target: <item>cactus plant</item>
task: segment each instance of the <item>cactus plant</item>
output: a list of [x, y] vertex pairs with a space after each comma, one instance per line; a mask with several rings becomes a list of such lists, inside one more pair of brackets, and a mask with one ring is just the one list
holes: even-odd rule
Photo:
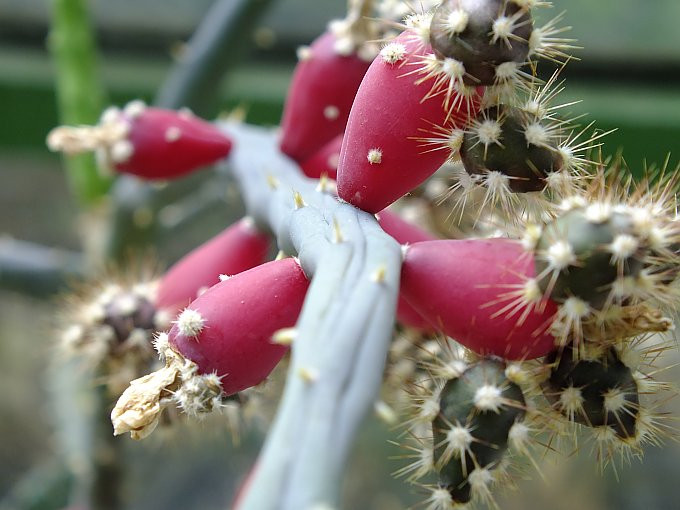
[[494, 471], [499, 465], [508, 445], [512, 428], [518, 426], [525, 413], [525, 403], [521, 388], [506, 378], [504, 364], [492, 359], [485, 359], [468, 368], [458, 377], [447, 382], [439, 393], [440, 411], [432, 423], [434, 445], [434, 462], [439, 474], [439, 484], [446, 488], [453, 503], [466, 503], [475, 497], [486, 497], [490, 490], [489, 484], [494, 480]]
[[[573, 42], [562, 37], [558, 16], [541, 28], [534, 25], [532, 9], [548, 2], [509, 0], [449, 0], [423, 4], [417, 13], [405, 2], [380, 2], [384, 24], [370, 17], [375, 2], [350, 0], [348, 18], [334, 23], [310, 48], [303, 48], [284, 111], [281, 135], [233, 119], [211, 125], [168, 111], [132, 106], [105, 114], [99, 128], [56, 129], [48, 140], [53, 149], [103, 149], [119, 169], [150, 179], [171, 177], [213, 160], [238, 183], [249, 220], [239, 222], [180, 262], [162, 279], [156, 304], [179, 312], [169, 332], [157, 335], [155, 343], [165, 367], [131, 382], [112, 411], [115, 432], [143, 438], [156, 427], [162, 408], [174, 402], [190, 415], [221, 408], [228, 397], [264, 381], [292, 345], [286, 388], [263, 450], [236, 503], [238, 509], [336, 508], [340, 499], [338, 487], [354, 436], [385, 379], [385, 398], [395, 400], [394, 409], [382, 400], [377, 406], [383, 419], [404, 421], [406, 447], [415, 461], [398, 472], [427, 491], [424, 507], [437, 510], [493, 500], [494, 487], [511, 476], [510, 463], [541, 446], [535, 432], [557, 435], [581, 425], [593, 428], [605, 465], [616, 451], [637, 452], [646, 440], [656, 441], [660, 424], [642, 397], [669, 389], [630, 361], [652, 334], [672, 329], [668, 314], [676, 306], [678, 266], [677, 171], [651, 175], [636, 183], [617, 160], [604, 160], [590, 153], [602, 137], [557, 116], [566, 105], [550, 104], [562, 87], [556, 70], [545, 84], [534, 74], [538, 59], [562, 63]], [[410, 192], [426, 203], [434, 215], [474, 220], [459, 225], [459, 239], [439, 239], [399, 215]], [[168, 138], [169, 119], [183, 119], [204, 136], [185, 147]], [[282, 257], [263, 264], [267, 241], [252, 224], [272, 233]], [[433, 183], [455, 177], [456, 183], [440, 197], [432, 196]], [[134, 129], [143, 119], [152, 122], [145, 139]], [[398, 328], [400, 338], [392, 343], [395, 318], [410, 328]], [[115, 147], [126, 140], [134, 146], [133, 152]], [[239, 273], [217, 283], [220, 272]], [[386, 39], [378, 53], [373, 40]]]

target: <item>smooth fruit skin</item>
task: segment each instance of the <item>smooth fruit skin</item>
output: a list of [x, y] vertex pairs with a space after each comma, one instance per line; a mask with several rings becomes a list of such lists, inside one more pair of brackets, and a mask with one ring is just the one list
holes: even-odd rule
[[397, 214], [387, 209], [375, 214], [378, 222], [384, 231], [392, 237], [398, 242], [403, 245], [412, 244], [419, 242], [436, 240], [436, 237], [420, 227], [403, 219]]
[[[419, 227], [404, 220], [398, 215], [388, 210], [384, 210], [376, 215], [378, 222], [385, 232], [402, 245], [406, 245], [418, 242], [434, 240], [436, 238]], [[398, 299], [397, 310], [396, 314], [398, 322], [406, 326], [426, 332], [434, 331], [432, 325], [425, 319], [400, 295]]]
[[197, 311], [203, 319], [203, 324], [197, 336], [188, 336], [180, 332], [179, 324], [175, 323], [169, 333], [169, 344], [186, 358], [197, 364], [200, 373], [205, 374], [215, 373], [221, 380], [223, 390], [228, 396], [258, 384], [266, 378], [287, 351], [289, 347], [272, 343], [272, 335], [280, 329], [294, 326], [301, 310], [309, 282], [295, 259], [288, 258], [270, 262], [241, 273], [212, 287], [190, 304], [188, 308]]
[[220, 275], [232, 276], [264, 263], [268, 254], [270, 243], [269, 236], [259, 231], [250, 218], [245, 218], [230, 226], [219, 234], [192, 251], [171, 267], [160, 280], [156, 300], [156, 307], [169, 311], [173, 314], [185, 307], [195, 299], [201, 289], [208, 288], [218, 283]]
[[370, 63], [363, 60], [355, 54], [344, 56], [337, 53], [334, 47], [336, 38], [332, 33], [326, 32], [316, 39], [309, 49], [309, 55], [299, 61], [294, 73], [285, 105], [281, 124], [282, 132], [280, 147], [281, 151], [300, 163], [310, 157], [325, 144], [344, 131], [355, 94]]
[[508, 359], [531, 359], [547, 355], [554, 347], [554, 338], [547, 331], [557, 310], [555, 303], [547, 299], [537, 310], [533, 310], [521, 321], [523, 309], [512, 315], [500, 311], [518, 297], [526, 280], [534, 277], [534, 261], [518, 242], [506, 239], [472, 239], [468, 240], [443, 240], [415, 243], [408, 248], [402, 268], [401, 294], [426, 319], [447, 335], [479, 354], [485, 355], [492, 354]]
[[[421, 183], [441, 166], [450, 155], [449, 150], [432, 150], [433, 146], [426, 146], [421, 139], [435, 137], [436, 126], [450, 126], [452, 122], [462, 127], [467, 121], [466, 105], [449, 116], [443, 105], [445, 94], [439, 94], [424, 100], [433, 87], [434, 78], [415, 84], [423, 75], [416, 73], [407, 75], [422, 66], [419, 59], [433, 52], [429, 46], [414, 39], [415, 35], [407, 30], [395, 39], [394, 43], [403, 45], [407, 52], [399, 62], [390, 63], [381, 54], [373, 61], [357, 93], [349, 118], [342, 145], [337, 180], [339, 197], [365, 211], [377, 213]], [[368, 155], [373, 149], [381, 152], [380, 162], [370, 162]]]
[[120, 172], [133, 174], [150, 180], [174, 178], [188, 173], [198, 168], [215, 162], [227, 156], [231, 152], [232, 142], [213, 125], [187, 112], [179, 112], [150, 107], [146, 107], [142, 113], [128, 120], [130, 129], [127, 139], [131, 142], [133, 149], [131, 156], [125, 161], [116, 163], [115, 169]]
[[400, 295], [398, 299], [396, 313], [397, 321], [404, 326], [405, 326], [415, 329], [424, 333], [429, 333], [435, 331], [435, 328], [425, 319]]
[[340, 134], [327, 143], [316, 152], [312, 156], [301, 163], [301, 169], [306, 176], [312, 178], [319, 178], [324, 174], [328, 177], [335, 180], [337, 176], [337, 168], [342, 144], [343, 134]]

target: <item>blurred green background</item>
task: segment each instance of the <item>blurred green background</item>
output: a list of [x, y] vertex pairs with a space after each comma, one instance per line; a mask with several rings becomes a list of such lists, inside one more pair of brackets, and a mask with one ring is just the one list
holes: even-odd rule
[[[670, 151], [672, 164], [677, 160], [680, 125], [680, 3], [676, 0], [555, 0], [551, 15], [568, 8], [563, 24], [574, 26], [570, 33], [584, 47], [562, 75], [568, 80], [561, 101], [582, 100], [570, 110], [575, 114], [585, 113], [603, 130], [618, 128], [605, 142], [606, 153], [625, 147], [625, 156], [632, 168], [641, 168], [644, 162], [662, 162]], [[45, 47], [49, 16], [48, 0], [0, 0], [0, 225], [0, 234], [56, 247], [78, 249], [77, 208], [69, 196], [58, 157], [47, 152], [44, 145], [46, 133], [57, 124], [53, 67]], [[6, 508], [18, 508], [16, 500], [32, 501], [30, 508], [59, 508], [65, 504], [64, 494], [39, 495], [60, 472], [54, 461], [57, 444], [48, 416], [52, 378], [46, 367], [50, 355], [52, 302], [0, 288], [0, 436], [0, 500], [5, 499]], [[224, 508], [262, 438], [254, 431], [236, 451], [218, 425], [205, 423], [198, 435], [182, 429], [169, 443], [158, 440], [137, 444], [121, 438], [131, 457], [129, 468], [134, 474], [125, 488], [129, 508], [201, 509]], [[112, 103], [121, 104], [132, 98], [152, 99], [211, 0], [91, 0], [101, 54], [101, 72]], [[345, 0], [277, 0], [243, 47], [247, 55], [223, 80], [214, 113], [244, 105], [250, 122], [277, 125], [295, 59], [295, 48], [319, 35], [328, 20], [344, 13]], [[511, 498], [499, 500], [500, 508], [669, 509], [680, 508], [680, 450], [673, 444], [661, 449], [650, 448], [644, 464], [636, 463], [620, 472], [620, 485], [610, 472], [603, 483], [594, 474], [588, 450], [546, 470], [546, 483], [526, 482]], [[401, 464], [386, 458], [399, 453], [385, 441], [384, 426], [371, 421], [360, 441], [347, 482], [348, 509], [402, 509], [417, 500], [388, 475]], [[162, 258], [170, 262], [191, 246], [221, 229], [237, 212], [222, 205], [207, 213], [198, 226], [181, 232], [182, 242], [168, 242]]]

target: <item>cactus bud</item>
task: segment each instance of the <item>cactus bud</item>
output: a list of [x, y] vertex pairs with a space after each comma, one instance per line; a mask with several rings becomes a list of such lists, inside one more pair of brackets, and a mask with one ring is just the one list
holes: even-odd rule
[[80, 358], [86, 367], [104, 377], [110, 393], [119, 394], [131, 380], [147, 370], [153, 360], [152, 336], [155, 331], [168, 325], [168, 315], [155, 306], [156, 285], [153, 272], [147, 269], [140, 271], [132, 271], [124, 278], [115, 278], [108, 274], [104, 276], [101, 282], [84, 285], [65, 298], [66, 303], [60, 317], [61, 331], [59, 348], [66, 355]]
[[461, 158], [467, 172], [471, 175], [487, 176], [494, 171], [506, 178], [508, 188], [514, 192], [523, 192], [540, 191], [545, 187], [545, 180], [548, 175], [561, 169], [563, 160], [558, 151], [558, 141], [552, 132], [556, 129], [554, 123], [535, 117], [525, 110], [515, 107], [503, 105], [483, 110], [465, 133], [461, 149]]
[[464, 66], [463, 82], [468, 85], [492, 85], [498, 82], [499, 68], [505, 64], [522, 64], [527, 60], [529, 53], [529, 42], [532, 32], [533, 23], [529, 11], [512, 2], [505, 0], [446, 0], [434, 12], [430, 32], [430, 42], [439, 59], [452, 59]]
[[544, 276], [539, 279], [542, 290], [561, 303], [572, 297], [578, 298], [594, 309], [600, 309], [607, 303], [616, 282], [621, 278], [636, 277], [641, 270], [646, 252], [644, 240], [636, 234], [631, 215], [625, 210], [614, 211], [611, 204], [597, 202], [584, 207], [572, 209], [545, 226], [536, 246], [536, 272]]
[[505, 373], [506, 365], [495, 357], [478, 361], [469, 367], [459, 377], [448, 380], [439, 394], [440, 410], [432, 425], [434, 440], [434, 459], [439, 475], [439, 484], [448, 491], [454, 503], [466, 503], [475, 497], [484, 498], [489, 494], [489, 486], [494, 480], [494, 471], [501, 461], [508, 447], [510, 431], [525, 416], [525, 400], [521, 388], [507, 379]]
[[639, 416], [640, 402], [638, 389], [633, 372], [620, 358], [615, 348], [607, 348], [602, 354], [582, 360], [576, 357], [570, 348], [551, 354], [546, 361], [551, 367], [550, 375], [544, 385], [544, 392], [556, 409], [571, 421], [592, 427], [610, 427], [617, 437], [624, 440], [636, 437], [636, 429]]

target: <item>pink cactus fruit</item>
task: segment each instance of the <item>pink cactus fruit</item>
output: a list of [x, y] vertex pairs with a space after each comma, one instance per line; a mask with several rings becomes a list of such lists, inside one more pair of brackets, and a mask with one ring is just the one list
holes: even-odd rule
[[387, 209], [385, 209], [376, 214], [378, 222], [384, 231], [392, 237], [402, 245], [408, 245], [425, 241], [431, 241], [437, 239], [434, 235], [425, 230], [419, 226], [404, 219], [398, 214]]
[[261, 383], [270, 373], [288, 350], [287, 346], [275, 340], [275, 332], [294, 326], [300, 313], [309, 283], [297, 260], [288, 258], [273, 261], [238, 274], [215, 285], [199, 296], [178, 316], [169, 333], [160, 333], [155, 342], [155, 346], [165, 364], [163, 368], [133, 381], [120, 397], [111, 414], [115, 435], [130, 432], [133, 439], [141, 439], [149, 435], [158, 425], [163, 408], [174, 403], [189, 415], [197, 415], [221, 408], [225, 397]]
[[484, 355], [493, 354], [509, 359], [531, 359], [548, 354], [555, 347], [555, 341], [549, 330], [557, 311], [556, 304], [543, 296], [534, 279], [534, 262], [519, 242], [505, 239], [440, 240], [416, 243], [408, 247], [402, 269], [401, 292], [408, 302], [425, 318], [443, 332], [475, 352]]
[[112, 106], [103, 113], [99, 124], [95, 126], [73, 127], [64, 126], [55, 129], [47, 136], [50, 149], [72, 154], [94, 150], [103, 169], [136, 175], [145, 179], [154, 180], [175, 178], [228, 156], [233, 144], [218, 128], [187, 111], [175, 111], [149, 107], [139, 100], [128, 103], [122, 110]]
[[187, 359], [196, 363], [200, 374], [216, 374], [220, 379], [223, 392], [228, 395], [238, 392], [258, 384], [266, 378], [287, 351], [288, 347], [271, 342], [275, 331], [294, 326], [300, 313], [309, 283], [304, 273], [295, 259], [287, 258], [263, 264], [219, 283], [206, 291], [194, 301], [179, 315], [168, 336], [170, 346]]
[[460, 146], [463, 128], [472, 114], [478, 110], [480, 91], [448, 80], [446, 74], [431, 72], [428, 62], [436, 60], [428, 43], [414, 30], [406, 30], [383, 49], [371, 65], [357, 93], [349, 118], [343, 141], [338, 170], [338, 193], [341, 198], [366, 211], [376, 213], [421, 183], [438, 169]]
[[432, 332], [436, 329], [425, 319], [401, 296], [399, 296], [397, 304], [396, 317], [397, 315], [397, 321], [403, 325], [420, 331], [426, 333]]
[[230, 277], [259, 265], [265, 262], [270, 244], [269, 236], [258, 230], [251, 218], [247, 217], [235, 223], [185, 256], [170, 268], [160, 280], [157, 292], [156, 305], [174, 315], [197, 297], [200, 292], [214, 285], [222, 278]]
[[[418, 242], [435, 240], [434, 236], [417, 226], [404, 220], [397, 214], [386, 209], [377, 214], [376, 217], [383, 230], [401, 244], [406, 245]], [[423, 331], [432, 332], [433, 328], [400, 294], [397, 305], [397, 320], [402, 324], [409, 327]]]
[[337, 37], [329, 30], [316, 39], [310, 47], [301, 48], [298, 53], [299, 61], [294, 73], [285, 105], [281, 126], [282, 134], [280, 145], [282, 152], [299, 162], [309, 158], [324, 145], [344, 131], [355, 94], [370, 63], [354, 52], [347, 54], [338, 50]]
[[312, 178], [320, 178], [323, 174], [332, 179], [336, 179], [337, 175], [337, 170], [340, 154], [342, 144], [343, 134], [341, 133], [323, 146], [312, 156], [301, 163], [301, 169], [306, 176]]

